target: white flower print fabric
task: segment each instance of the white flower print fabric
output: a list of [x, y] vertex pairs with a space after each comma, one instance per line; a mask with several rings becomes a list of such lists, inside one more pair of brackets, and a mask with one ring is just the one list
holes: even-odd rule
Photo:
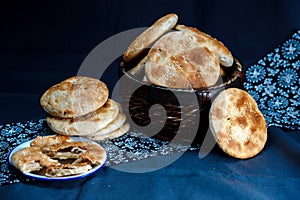
[[245, 79], [244, 88], [251, 94], [258, 104], [259, 108], [263, 113], [268, 125], [269, 126], [273, 125], [287, 129], [294, 130], [300, 130], [300, 54], [300, 30], [298, 30], [289, 38], [271, 52], [254, 64], [248, 67], [245, 72]]

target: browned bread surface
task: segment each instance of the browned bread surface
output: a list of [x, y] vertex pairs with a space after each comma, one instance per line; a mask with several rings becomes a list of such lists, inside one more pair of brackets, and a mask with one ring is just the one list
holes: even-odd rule
[[87, 115], [76, 118], [62, 118], [56, 117], [49, 115], [45, 118], [50, 128], [55, 132], [64, 135], [79, 136], [83, 136], [88, 135], [97, 131], [104, 128], [116, 118], [119, 112], [120, 105], [115, 101], [109, 98], [106, 103], [96, 111], [92, 112]]
[[221, 149], [231, 156], [242, 159], [250, 158], [261, 152], [264, 147], [267, 140], [267, 133], [266, 122], [255, 101], [247, 92], [236, 88], [230, 88], [220, 93], [213, 102], [211, 107], [209, 116], [210, 118], [210, 126], [212, 133]]
[[67, 79], [58, 84], [53, 86], [46, 91], [42, 96], [40, 100], [40, 103], [44, 110], [51, 115], [64, 118], [77, 117], [88, 113], [96, 110], [105, 104], [108, 98], [108, 89], [105, 83], [97, 79], [92, 78], [88, 77], [79, 76], [75, 76]]
[[206, 88], [215, 84], [219, 78], [220, 66], [218, 60], [214, 53], [204, 46], [202, 45], [201, 40], [187, 32], [182, 32], [176, 31], [174, 32], [170, 32], [161, 37], [152, 47], [149, 52], [147, 61], [145, 65], [145, 73], [147, 78], [151, 83], [162, 86], [173, 88]]
[[214, 52], [217, 56], [219, 59], [220, 64], [224, 66], [229, 67], [233, 65], [234, 59], [231, 53], [227, 47], [221, 42], [215, 38], [197, 29], [198, 28], [183, 26], [185, 25], [179, 25], [179, 24], [175, 26], [175, 28], [176, 30], [189, 33], [194, 36], [199, 38], [198, 39], [202, 44], [203, 45], [210, 49], [210, 51]]
[[176, 25], [178, 18], [179, 17], [175, 14], [171, 13], [166, 15], [162, 17], [156, 21], [148, 28], [144, 31], [130, 44], [128, 48], [125, 52], [123, 56], [124, 61], [128, 62], [134, 59], [140, 55], [143, 52], [161, 36], [165, 33], [170, 30]]
[[38, 147], [27, 147], [16, 152], [12, 155], [11, 159], [13, 166], [14, 166], [21, 171], [21, 172], [26, 173], [33, 171], [38, 171], [42, 169], [44, 167], [58, 166], [59, 162], [53, 159], [42, 153], [41, 149]]

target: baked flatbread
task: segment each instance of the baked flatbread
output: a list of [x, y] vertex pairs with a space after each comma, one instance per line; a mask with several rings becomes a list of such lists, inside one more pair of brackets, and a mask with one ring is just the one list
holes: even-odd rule
[[39, 147], [44, 148], [52, 145], [65, 143], [66, 142], [71, 142], [72, 140], [73, 139], [69, 136], [61, 135], [51, 135], [47, 136], [37, 136], [30, 144], [31, 147]]
[[49, 168], [46, 169], [46, 171], [45, 175], [49, 177], [57, 177], [68, 176], [73, 175], [80, 174], [88, 172], [92, 168], [91, 164], [87, 163], [79, 163], [77, 164], [65, 164], [60, 166], [56, 166]]
[[68, 118], [81, 116], [89, 113], [99, 108], [104, 105], [108, 98], [108, 89], [105, 83], [97, 79], [91, 78], [90, 77], [76, 76], [67, 79], [58, 84], [53, 86], [46, 91], [42, 96], [40, 100], [40, 104], [46, 112], [53, 116], [64, 118]]
[[106, 103], [100, 108], [94, 112], [91, 113], [86, 116], [75, 118], [62, 118], [56, 117], [49, 115], [45, 118], [50, 128], [55, 132], [63, 135], [76, 136], [83, 136], [88, 135], [104, 128], [116, 118], [119, 112], [120, 105], [112, 99], [108, 99]]
[[120, 137], [127, 133], [130, 127], [130, 125], [128, 123], [124, 123], [121, 127], [107, 134], [103, 135], [95, 135], [97, 136], [90, 135], [86, 137], [92, 140], [99, 141], [108, 139], [112, 139]]
[[188, 32], [183, 32], [177, 31], [175, 32], [170, 32], [161, 37], [152, 47], [149, 52], [147, 61], [145, 65], [145, 73], [148, 80], [153, 84], [173, 88], [206, 88], [215, 84], [219, 78], [220, 68], [218, 59], [214, 53], [207, 48], [195, 37]]
[[120, 111], [118, 115], [115, 120], [112, 121], [112, 122], [102, 129], [96, 132], [89, 135], [86, 136], [88, 136], [95, 137], [103, 135], [106, 135], [118, 129], [124, 124], [126, 120], [126, 116], [123, 111]]
[[128, 62], [136, 58], [141, 54], [161, 36], [165, 33], [173, 28], [176, 24], [178, 20], [178, 16], [175, 14], [169, 14], [164, 16], [156, 21], [148, 28], [143, 32], [131, 43], [126, 51], [123, 56], [124, 61]]
[[234, 59], [231, 53], [227, 47], [221, 42], [207, 34], [201, 31], [196, 28], [192, 27], [188, 27], [183, 25], [177, 24], [175, 27], [176, 30], [189, 33], [192, 36], [196, 37], [199, 42], [201, 42], [203, 46], [207, 47], [210, 51], [216, 54], [219, 60], [220, 64], [226, 67], [229, 67], [233, 65]]
[[267, 140], [267, 133], [266, 122], [255, 101], [248, 93], [240, 89], [234, 88], [230, 88], [220, 93], [213, 102], [209, 114], [210, 127], [213, 135], [221, 149], [228, 154], [237, 158], [244, 159], [252, 157], [258, 154], [263, 148]]
[[12, 155], [11, 160], [12, 164], [23, 173], [34, 172], [40, 171], [41, 169], [45, 169], [45, 176], [65, 176], [78, 174], [87, 172], [95, 166], [103, 164], [106, 160], [107, 156], [104, 148], [93, 142], [79, 141], [70, 141], [68, 136], [52, 135], [50, 136], [38, 137], [30, 144], [38, 146], [24, 148], [16, 152]]
[[42, 153], [40, 148], [38, 147], [29, 147], [22, 149], [14, 153], [11, 158], [12, 164], [14, 166], [22, 172], [25, 173], [42, 170], [41, 169], [44, 167], [51, 167], [60, 165], [61, 164], [57, 161], [52, 159], [46, 155]]
[[103, 164], [106, 160], [106, 151], [101, 147], [99, 147], [99, 145], [89, 142], [83, 147], [87, 150], [83, 153], [81, 153], [79, 158], [75, 161], [74, 160], [74, 164], [78, 163], [87, 162], [92, 164], [93, 165], [99, 165]]
[[77, 164], [78, 163], [89, 163], [95, 165], [99, 165], [105, 162], [106, 157], [106, 153], [104, 149], [98, 145], [90, 142], [75, 141], [73, 142], [66, 142], [62, 144], [58, 144], [50, 146], [50, 151], [46, 154], [48, 155], [52, 158], [63, 160], [68, 159], [76, 159], [73, 163]]

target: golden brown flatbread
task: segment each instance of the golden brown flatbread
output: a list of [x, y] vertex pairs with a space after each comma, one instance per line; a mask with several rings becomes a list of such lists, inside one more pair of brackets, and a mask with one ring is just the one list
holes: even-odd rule
[[37, 136], [30, 144], [31, 147], [39, 147], [41, 148], [57, 144], [59, 144], [67, 142], [71, 142], [72, 140], [73, 139], [69, 136], [61, 135], [51, 135], [47, 136]]
[[45, 175], [49, 177], [58, 177], [74, 175], [79, 174], [85, 173], [92, 169], [92, 168], [91, 164], [87, 163], [79, 163], [77, 164], [67, 164], [59, 166], [55, 166], [50, 168], [47, 168], [46, 171]]
[[127, 133], [130, 127], [131, 126], [127, 123], [124, 123], [121, 127], [107, 134], [103, 135], [91, 135], [87, 136], [87, 138], [93, 140], [98, 141], [112, 139], [120, 137]]
[[218, 80], [220, 71], [220, 67], [218, 59], [214, 53], [204, 46], [202, 45], [201, 41], [198, 41], [196, 37], [187, 32], [173, 31], [175, 32], [170, 32], [161, 37], [152, 47], [149, 52], [145, 67], [145, 73], [148, 81], [156, 85], [173, 88], [206, 88], [214, 85]]
[[124, 61], [128, 62], [136, 58], [141, 54], [161, 36], [165, 33], [170, 30], [176, 25], [178, 18], [179, 17], [175, 14], [171, 13], [166, 15], [162, 17], [156, 21], [148, 28], [143, 32], [130, 44], [123, 57]]
[[87, 163], [85, 162], [95, 165], [99, 165], [104, 163], [105, 159], [106, 153], [104, 149], [98, 145], [90, 142], [76, 141], [72, 141], [74, 142], [67, 142], [60, 144], [53, 145], [49, 147], [50, 150], [46, 154], [52, 158], [63, 160], [68, 159], [77, 159], [72, 163]]
[[43, 173], [44, 169], [46, 171], [44, 175], [54, 177], [73, 175], [87, 172], [97, 165], [101, 165], [105, 162], [107, 157], [106, 152], [103, 147], [99, 146], [97, 143], [93, 142], [77, 140], [73, 141], [73, 140], [70, 141], [68, 136], [53, 135], [49, 136], [40, 136], [36, 138], [31, 142], [30, 146], [13, 153], [11, 157], [11, 164], [24, 173], [32, 172], [36, 172]]
[[26, 173], [34, 171], [38, 171], [42, 169], [44, 167], [51, 167], [60, 165], [60, 163], [56, 160], [52, 159], [46, 155], [42, 153], [40, 148], [38, 147], [29, 147], [22, 149], [14, 153], [11, 158], [12, 165], [14, 166], [21, 171], [21, 172]]
[[230, 88], [220, 93], [213, 102], [209, 113], [210, 127], [213, 135], [221, 149], [231, 156], [242, 159], [250, 158], [258, 154], [264, 147], [267, 140], [267, 133], [266, 122], [255, 101], [247, 92], [236, 88]]
[[91, 113], [86, 116], [79, 117], [74, 119], [72, 118], [62, 118], [56, 117], [49, 115], [45, 118], [50, 128], [55, 132], [63, 135], [76, 136], [83, 136], [91, 134], [104, 128], [116, 118], [119, 112], [120, 105], [115, 101], [109, 98], [106, 103], [96, 111]]
[[229, 67], [233, 65], [234, 59], [231, 53], [227, 47], [221, 42], [215, 38], [214, 38], [207, 34], [201, 31], [196, 28], [192, 27], [188, 27], [183, 25], [177, 24], [175, 27], [176, 30], [189, 33], [191, 36], [192, 37], [196, 37], [197, 40], [202, 43], [202, 45], [206, 47], [212, 52], [216, 54], [219, 60], [220, 64], [224, 66]]
[[71, 118], [81, 116], [89, 113], [98, 109], [105, 104], [108, 98], [108, 89], [105, 83], [97, 79], [89, 77], [80, 76], [76, 76], [67, 79], [58, 84], [53, 86], [46, 91], [42, 96], [40, 100], [40, 104], [46, 112], [53, 116], [64, 118]]
[[109, 124], [105, 127], [104, 128], [97, 131], [96, 132], [86, 136], [87, 137], [94, 137], [106, 135], [118, 129], [124, 124], [126, 120], [126, 116], [124, 112], [122, 111], [120, 111], [118, 115], [115, 120], [114, 120]]

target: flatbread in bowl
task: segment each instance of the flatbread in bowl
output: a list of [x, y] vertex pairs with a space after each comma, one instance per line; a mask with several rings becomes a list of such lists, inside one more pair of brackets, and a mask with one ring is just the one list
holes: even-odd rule
[[[177, 135], [181, 135], [185, 141], [189, 133], [194, 132], [190, 128], [191, 126], [199, 123], [199, 128], [195, 138], [193, 144], [200, 145], [208, 130], [209, 125], [208, 114], [212, 99], [219, 93], [225, 89], [234, 87], [237, 88], [242, 88], [243, 77], [242, 66], [223, 43], [215, 38], [201, 31], [196, 28], [178, 24], [176, 18], [176, 24], [168, 27], [169, 30], [164, 32], [158, 37], [154, 37], [153, 43], [145, 50], [145, 46], [141, 45], [144, 50], [143, 56], [136, 57], [136, 59], [127, 59], [128, 51], [124, 52], [123, 60], [120, 66], [120, 93], [124, 105], [130, 105], [126, 114], [139, 126], [146, 126], [150, 124], [160, 124], [164, 123], [163, 128], [152, 137], [170, 141]], [[148, 111], [156, 104], [161, 105], [165, 110], [157, 109], [153, 110], [153, 116], [152, 119]], [[144, 32], [131, 43], [139, 46], [136, 41], [140, 41], [145, 36]], [[178, 96], [183, 97], [182, 103], [185, 105], [179, 105]], [[179, 127], [185, 127], [183, 133], [178, 133]], [[147, 37], [151, 36], [151, 32], [147, 32]], [[166, 119], [161, 118], [166, 114]], [[166, 15], [165, 19], [171, 16]], [[132, 48], [131, 44], [128, 49]]]

